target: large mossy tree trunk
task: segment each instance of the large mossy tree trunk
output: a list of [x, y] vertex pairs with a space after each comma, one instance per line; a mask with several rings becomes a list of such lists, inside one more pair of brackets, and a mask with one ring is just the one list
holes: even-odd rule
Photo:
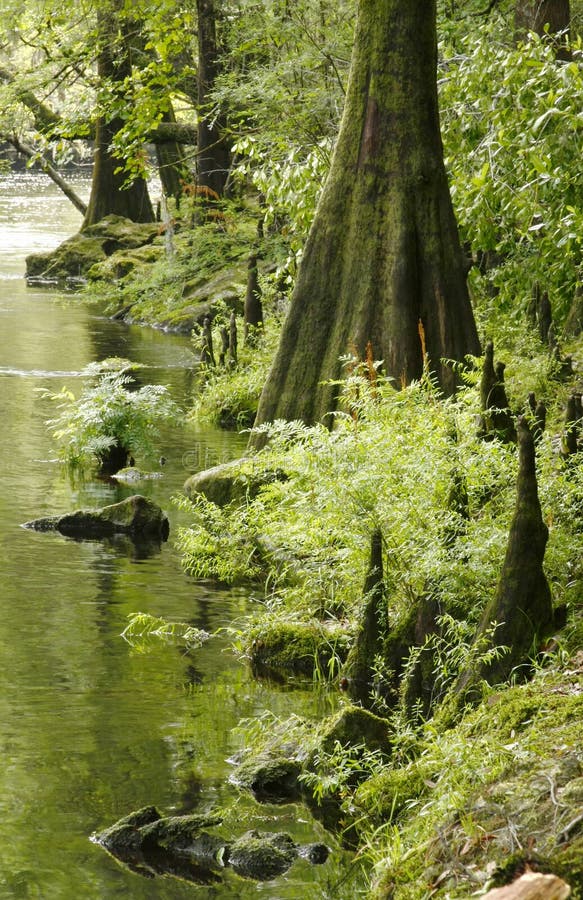
[[227, 183], [230, 167], [230, 149], [224, 135], [223, 121], [209, 107], [209, 98], [219, 70], [219, 51], [216, 26], [217, 18], [216, 0], [197, 0], [198, 30], [198, 113], [199, 117], [197, 162], [198, 172], [198, 186], [211, 190], [218, 198], [223, 195]]
[[[548, 528], [544, 522], [538, 496], [534, 440], [525, 418], [519, 417], [517, 424], [519, 459], [516, 506], [510, 529], [506, 553], [496, 593], [486, 607], [475, 640], [478, 657], [459, 678], [454, 692], [462, 703], [480, 697], [479, 684], [482, 680], [494, 684], [506, 681], [513, 670], [527, 663], [538, 641], [553, 626], [553, 609], [550, 589], [543, 570], [543, 562], [548, 536]], [[506, 652], [485, 657], [484, 653], [497, 647], [507, 648]], [[494, 633], [490, 634], [494, 622], [496, 626]]]
[[515, 7], [515, 26], [517, 34], [522, 36], [531, 31], [543, 36], [548, 25], [548, 33], [552, 35], [563, 32], [567, 34], [570, 24], [570, 0], [518, 0]]
[[346, 105], [331, 168], [308, 239], [280, 345], [260, 401], [257, 424], [280, 418], [317, 422], [336, 407], [339, 387], [329, 382], [342, 376], [341, 356], [354, 351], [364, 358], [368, 341], [387, 374], [400, 385], [422, 376], [425, 351], [445, 393], [452, 393], [456, 379], [443, 359], [462, 360], [466, 354], [480, 354], [480, 347], [466, 285], [466, 270], [448, 189], [439, 124], [436, 77], [437, 50], [434, 0], [360, 0]]
[[[106, 216], [113, 214], [123, 216], [137, 222], [153, 222], [155, 218], [148, 192], [147, 184], [144, 178], [136, 177], [130, 185], [126, 185], [127, 173], [123, 171], [123, 161], [112, 155], [112, 142], [124, 122], [120, 117], [99, 115], [96, 124], [93, 173], [90, 198], [82, 229], [95, 224]], [[99, 80], [103, 86], [108, 83], [119, 86], [120, 90], [125, 79], [131, 75], [131, 46], [121, 0], [115, 0], [99, 9], [97, 14], [99, 47], [97, 67]]]

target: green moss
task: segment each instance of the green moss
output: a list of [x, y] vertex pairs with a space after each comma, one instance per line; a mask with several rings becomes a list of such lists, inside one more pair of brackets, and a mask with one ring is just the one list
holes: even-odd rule
[[346, 706], [335, 715], [325, 720], [319, 731], [319, 748], [330, 755], [338, 744], [343, 747], [365, 746], [366, 750], [372, 752], [379, 750], [386, 754], [391, 753], [391, 737], [388, 721], [377, 716], [361, 707], [353, 706]]
[[358, 789], [354, 798], [354, 802], [357, 808], [375, 823], [379, 825], [397, 820], [402, 812], [407, 809], [411, 802], [417, 800], [428, 790], [433, 774], [430, 766], [426, 766], [416, 761], [405, 767], [394, 769], [389, 768], [364, 782]]
[[341, 661], [347, 657], [349, 639], [346, 632], [340, 625], [327, 625], [316, 622], [279, 622], [271, 623], [267, 621], [255, 626], [248, 635], [248, 648], [252, 661], [256, 665], [277, 669], [283, 669], [312, 676], [320, 674], [323, 678], [336, 673]]
[[299, 762], [280, 755], [273, 756], [265, 753], [258, 756], [254, 755], [244, 760], [237, 770], [236, 779], [240, 785], [252, 791], [261, 800], [275, 800], [279, 801], [298, 797], [300, 793], [298, 778], [302, 768]]
[[[373, 826], [390, 821], [398, 808], [399, 841], [391, 831], [387, 848], [378, 852], [379, 866], [374, 898], [423, 899], [432, 882], [447, 869], [453, 877], [440, 882], [436, 897], [465, 898], [479, 886], [467, 878], [468, 869], [485, 884], [494, 865], [510, 877], [512, 868], [525, 859], [509, 859], [509, 848], [532, 845], [531, 858], [565, 880], [580, 892], [581, 852], [580, 829], [576, 824], [567, 836], [562, 830], [580, 815], [583, 771], [580, 755], [580, 725], [583, 713], [583, 680], [580, 674], [541, 673], [531, 684], [500, 691], [463, 718], [454, 729], [439, 732], [433, 725], [418, 748], [419, 759], [408, 767], [364, 784], [357, 796], [364, 810], [371, 813]], [[418, 788], [421, 804], [413, 803]], [[413, 783], [408, 791], [408, 775]]]
[[290, 866], [297, 856], [297, 849], [291, 838], [286, 833], [262, 834], [256, 831], [249, 831], [236, 840], [230, 848], [228, 862], [238, 873], [258, 880], [270, 880], [284, 873]]
[[134, 251], [152, 242], [157, 234], [157, 226], [134, 223], [123, 217], [112, 215], [66, 240], [54, 250], [45, 253], [33, 254], [27, 257], [27, 277], [36, 278], [61, 279], [87, 277], [94, 264], [102, 263], [119, 251]]
[[570, 900], [583, 900], [583, 836], [564, 848], [559, 848], [548, 856], [541, 856], [532, 852], [522, 850], [508, 856], [498, 867], [492, 878], [491, 887], [497, 887], [507, 885], [526, 871], [530, 870], [547, 874], [554, 874], [563, 879], [571, 888]]

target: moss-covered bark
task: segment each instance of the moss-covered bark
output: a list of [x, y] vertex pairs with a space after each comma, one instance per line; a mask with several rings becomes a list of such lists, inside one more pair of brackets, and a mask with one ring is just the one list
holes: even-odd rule
[[515, 31], [517, 39], [524, 39], [530, 30], [556, 44], [559, 58], [568, 59], [570, 55], [565, 45], [569, 35], [570, 21], [570, 0], [517, 0], [515, 7]]
[[329, 175], [310, 232], [280, 346], [261, 399], [257, 422], [267, 422], [279, 417], [314, 422], [336, 407], [338, 388], [329, 382], [341, 376], [340, 356], [354, 350], [363, 358], [369, 341], [375, 358], [383, 360], [384, 371], [401, 384], [423, 373], [424, 348], [445, 392], [453, 391], [455, 378], [442, 359], [458, 359], [481, 352], [466, 287], [464, 263], [445, 174], [437, 104], [435, 6], [434, 0], [413, 0], [406, 4], [393, 0], [361, 0], [344, 116]]

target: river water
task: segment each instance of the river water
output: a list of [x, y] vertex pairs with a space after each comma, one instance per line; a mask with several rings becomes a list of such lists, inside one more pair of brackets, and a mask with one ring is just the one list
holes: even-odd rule
[[[249, 590], [225, 590], [211, 583], [195, 582], [183, 573], [171, 537], [160, 553], [145, 559], [123, 547], [100, 542], [78, 542], [22, 529], [21, 523], [39, 516], [116, 502], [136, 489], [93, 480], [73, 486], [52, 458], [52, 440], [44, 422], [55, 412], [38, 388], [81, 390], [81, 369], [91, 361], [119, 355], [149, 365], [141, 379], [168, 384], [176, 400], [184, 404], [194, 388], [193, 355], [187, 338], [112, 322], [76, 299], [51, 290], [27, 287], [23, 277], [25, 254], [52, 247], [79, 228], [79, 215], [44, 176], [22, 174], [0, 178], [0, 898], [86, 898], [268, 898], [272, 900], [355, 897], [355, 889], [344, 882], [348, 859], [302, 806], [261, 806], [231, 785], [232, 757], [242, 740], [233, 730], [242, 717], [255, 717], [267, 708], [284, 718], [295, 712], [316, 719], [335, 708], [335, 696], [304, 684], [290, 690], [256, 680], [230, 650], [228, 637], [212, 639], [196, 652], [159, 641], [133, 647], [120, 637], [130, 614], [138, 611], [190, 623], [212, 632], [242, 620], [254, 604]], [[251, 827], [263, 831], [287, 830], [298, 842], [324, 840], [333, 850], [324, 867], [298, 860], [284, 877], [263, 884], [241, 879], [228, 869], [217, 886], [196, 886], [171, 877], [149, 879], [126, 869], [89, 838], [130, 811], [153, 803], [164, 815], [224, 808], [234, 837]], [[148, 494], [168, 512], [173, 532], [184, 516], [170, 501], [190, 472], [242, 452], [243, 440], [236, 435], [175, 429], [164, 432], [159, 452], [167, 458], [163, 479], [140, 483], [140, 492]]]

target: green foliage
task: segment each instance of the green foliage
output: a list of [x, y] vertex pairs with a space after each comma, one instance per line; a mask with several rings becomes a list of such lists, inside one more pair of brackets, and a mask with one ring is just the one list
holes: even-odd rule
[[208, 633], [186, 623], [172, 622], [160, 617], [156, 617], [146, 613], [136, 612], [128, 616], [129, 621], [121, 636], [135, 649], [142, 651], [148, 650], [152, 638], [164, 640], [168, 642], [181, 644], [188, 650], [197, 649], [210, 637]]
[[[251, 427], [255, 418], [259, 398], [269, 370], [279, 337], [279, 323], [273, 318], [269, 318], [256, 337], [252, 346], [243, 344], [238, 351], [238, 363], [235, 369], [207, 367], [203, 374], [203, 379], [193, 399], [193, 404], [188, 418], [198, 423], [210, 424], [225, 428], [235, 428], [239, 429]], [[214, 321], [214, 347], [221, 346], [217, 328], [226, 323], [227, 315], [218, 315]]]
[[495, 307], [523, 314], [535, 282], [549, 292], [556, 314], [563, 319], [571, 301], [581, 262], [583, 179], [580, 163], [583, 147], [579, 115], [583, 100], [583, 62], [579, 51], [569, 63], [558, 63], [549, 44], [531, 34], [528, 43], [514, 48], [508, 46], [505, 29], [496, 21], [455, 34], [455, 47], [444, 42], [440, 99], [446, 159], [450, 174], [452, 196], [462, 235], [475, 252], [494, 251], [499, 255], [498, 269], [491, 276], [500, 295], [494, 300]]
[[[387, 771], [361, 786], [357, 794], [357, 806], [364, 814], [359, 823], [366, 852], [375, 866], [375, 898], [393, 897], [397, 900], [421, 900], [431, 891], [439, 874], [450, 873], [439, 885], [439, 893], [454, 898], [465, 898], [479, 886], [485, 887], [498, 862], [508, 856], [508, 833], [519, 843], [536, 833], [538, 851], [556, 851], [561, 815], [556, 815], [558, 790], [580, 769], [571, 753], [577, 746], [576, 728], [582, 705], [580, 686], [569, 681], [573, 676], [542, 671], [532, 684], [491, 694], [482, 706], [455, 728], [441, 733], [428, 723], [417, 746], [417, 760], [391, 772]], [[570, 814], [566, 793], [564, 812], [567, 820]], [[540, 788], [542, 783], [554, 785], [552, 790]], [[366, 813], [375, 817], [367, 825]], [[394, 815], [387, 816], [394, 802]]]
[[47, 421], [59, 446], [60, 457], [72, 472], [85, 470], [98, 463], [102, 463], [112, 448], [120, 448], [128, 454], [154, 456], [155, 442], [159, 435], [159, 424], [163, 421], [175, 420], [180, 412], [171, 399], [166, 388], [160, 385], [146, 385], [140, 388], [132, 388], [135, 379], [127, 372], [133, 365], [127, 361], [115, 360], [113, 371], [104, 363], [90, 365], [83, 372], [94, 381], [77, 398], [66, 386], [56, 393], [44, 389], [42, 394], [56, 404], [60, 411], [57, 417]]
[[183, 555], [183, 564], [186, 571], [191, 575], [198, 578], [213, 578], [228, 584], [257, 577], [261, 570], [256, 560], [256, 545], [253, 539], [256, 532], [243, 507], [235, 516], [227, 509], [222, 509], [199, 493], [192, 499], [181, 497], [175, 499], [180, 508], [193, 516], [193, 523], [187, 528], [180, 528], [176, 545]]
[[331, 797], [345, 801], [352, 793], [354, 785], [378, 774], [386, 762], [380, 750], [371, 751], [363, 744], [344, 746], [336, 741], [332, 750], [328, 752], [321, 748], [317, 749], [312, 760], [313, 769], [302, 773], [299, 779], [311, 792], [316, 804], [320, 807], [326, 798]]

